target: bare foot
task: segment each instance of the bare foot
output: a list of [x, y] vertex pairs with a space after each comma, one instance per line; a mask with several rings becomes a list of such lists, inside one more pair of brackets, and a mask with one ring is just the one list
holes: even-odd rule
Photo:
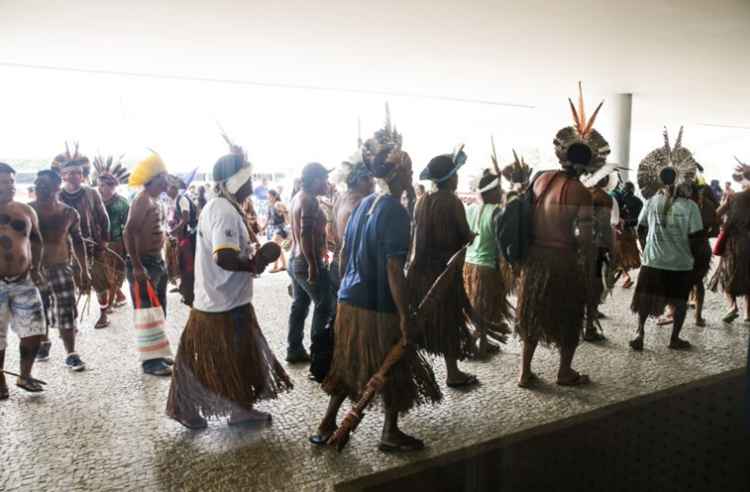
[[517, 384], [521, 388], [530, 388], [533, 384], [533, 383], [537, 381], [538, 377], [532, 372], [528, 372], [530, 373], [525, 373], [521, 374]]

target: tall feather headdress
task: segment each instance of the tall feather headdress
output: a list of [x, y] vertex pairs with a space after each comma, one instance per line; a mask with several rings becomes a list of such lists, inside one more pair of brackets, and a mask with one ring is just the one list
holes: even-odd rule
[[79, 142], [74, 142], [72, 151], [68, 142], [66, 140], [65, 145], [65, 152], [57, 155], [51, 162], [51, 169], [60, 172], [68, 167], [78, 166], [82, 166], [84, 176], [88, 176], [90, 171], [90, 163], [89, 158], [79, 152]]
[[386, 117], [384, 127], [378, 130], [374, 133], [373, 137], [364, 142], [362, 146], [362, 158], [365, 164], [372, 174], [377, 178], [386, 178], [394, 169], [395, 165], [403, 161], [402, 142], [402, 136], [396, 129], [395, 125], [392, 124], [390, 109], [387, 102], [385, 108]]
[[502, 171], [502, 176], [512, 184], [526, 184], [530, 179], [533, 170], [525, 161], [523, 157], [519, 157], [514, 148], [512, 151], [514, 158], [513, 162], [505, 166]]
[[663, 145], [646, 155], [640, 163], [638, 168], [637, 179], [639, 187], [644, 198], [649, 199], [665, 186], [661, 178], [661, 173], [667, 169], [672, 169], [676, 174], [675, 185], [691, 183], [695, 180], [699, 166], [689, 150], [682, 146], [683, 127], [681, 127], [674, 145], [671, 146], [668, 132], [665, 126], [663, 133]]
[[738, 165], [736, 166], [732, 177], [735, 182], [742, 183], [750, 183], [750, 165], [746, 164], [737, 157], [735, 156], [734, 158]]
[[129, 170], [121, 162], [123, 155], [116, 158], [112, 155], [105, 157], [99, 154], [93, 161], [94, 173], [92, 179], [92, 184], [97, 185], [99, 179], [107, 177], [111, 178], [119, 184], [127, 184], [130, 174]]
[[[570, 97], [568, 100], [573, 119], [573, 125], [559, 130], [553, 141], [555, 152], [561, 165], [565, 167], [583, 167], [582, 171], [592, 173], [605, 164], [607, 157], [611, 151], [608, 143], [601, 134], [596, 131], [593, 127], [604, 101], [600, 102], [590, 118], [586, 119], [586, 114], [581, 81], [578, 85], [579, 93], [577, 109]], [[575, 145], [584, 145], [591, 151], [591, 158], [589, 162], [581, 164], [570, 163], [569, 150]]]

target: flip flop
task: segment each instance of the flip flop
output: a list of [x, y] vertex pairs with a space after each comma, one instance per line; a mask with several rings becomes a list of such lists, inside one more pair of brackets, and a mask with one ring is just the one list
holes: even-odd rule
[[16, 382], [16, 386], [26, 391], [34, 393], [43, 392], [43, 388], [41, 382], [33, 378], [25, 378], [19, 377]]
[[626, 289], [630, 289], [633, 285], [635, 283], [631, 280], [627, 280], [627, 281], [623, 283], [622, 288]]
[[334, 431], [322, 434], [320, 433], [309, 437], [309, 442], [314, 445], [319, 446], [328, 446], [328, 442], [331, 437], [334, 433]]
[[246, 424], [251, 423], [269, 423], [272, 421], [272, 417], [269, 413], [266, 417], [259, 417], [261, 418], [251, 417], [245, 418], [238, 420], [233, 420], [231, 419], [226, 423], [230, 426], [234, 426]]
[[666, 317], [662, 317], [657, 320], [657, 326], [665, 326], [670, 325], [674, 323], [674, 319], [672, 318]]
[[473, 386], [478, 384], [479, 382], [478, 378], [472, 374], [467, 374], [463, 381], [458, 382], [454, 383], [446, 382], [446, 385], [450, 388], [463, 388]]
[[169, 416], [181, 424], [185, 427], [191, 430], [199, 430], [207, 428], [207, 421], [201, 417], [196, 415], [195, 417], [185, 418], [177, 416]]
[[695, 325], [698, 327], [705, 327], [706, 325], [707, 324], [705, 319], [701, 318], [697, 319], [696, 318]]
[[583, 339], [584, 341], [593, 343], [598, 342], [605, 341], [606, 337], [602, 334], [598, 332], [594, 332], [592, 333], [588, 333], [584, 334]]
[[726, 323], [730, 324], [736, 320], [739, 316], [739, 313], [737, 309], [734, 309], [726, 314], [722, 319], [723, 322]]
[[5, 400], [9, 398], [9, 390], [7, 386], [0, 386], [0, 401]]
[[562, 381], [558, 379], [556, 384], [560, 386], [580, 386], [587, 385], [591, 383], [589, 376], [584, 374], [576, 373], [576, 376], [572, 379], [568, 381]]
[[103, 322], [97, 321], [97, 322], [94, 326], [95, 329], [102, 329], [106, 328], [110, 325], [110, 321], [108, 320], [107, 320]]
[[381, 441], [378, 446], [378, 449], [382, 452], [386, 453], [403, 452], [409, 452], [421, 450], [424, 448], [424, 442], [416, 438], [409, 436], [404, 436], [404, 442], [396, 443], [390, 443], [385, 441]]

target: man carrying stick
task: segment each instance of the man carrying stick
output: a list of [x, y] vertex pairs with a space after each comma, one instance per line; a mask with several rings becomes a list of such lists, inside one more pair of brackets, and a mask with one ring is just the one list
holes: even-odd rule
[[347, 259], [345, 273], [341, 281], [335, 326], [335, 345], [332, 366], [322, 388], [331, 396], [328, 408], [316, 435], [309, 438], [313, 444], [325, 445], [337, 428], [336, 419], [338, 410], [347, 396], [355, 400], [361, 396], [372, 376], [377, 373], [392, 348], [399, 343], [405, 346], [403, 355], [390, 369], [382, 389], [385, 417], [379, 449], [384, 452], [419, 450], [424, 447], [423, 441], [402, 432], [398, 427], [398, 417], [418, 404], [439, 402], [442, 396], [431, 367], [409, 342], [410, 311], [404, 273], [404, 264], [409, 248], [410, 222], [408, 212], [401, 205], [399, 199], [405, 190], [412, 187], [412, 171], [410, 157], [391, 141], [389, 132], [381, 132], [365, 146], [365, 161], [373, 174], [387, 192], [382, 194], [373, 194], [364, 199], [354, 211], [346, 228], [343, 254]]

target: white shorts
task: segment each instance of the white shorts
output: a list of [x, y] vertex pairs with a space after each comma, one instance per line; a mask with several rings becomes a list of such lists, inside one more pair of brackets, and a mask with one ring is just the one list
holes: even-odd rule
[[6, 349], [8, 329], [9, 325], [19, 338], [24, 338], [46, 334], [46, 325], [40, 293], [29, 277], [18, 282], [8, 283], [0, 279], [0, 351]]

